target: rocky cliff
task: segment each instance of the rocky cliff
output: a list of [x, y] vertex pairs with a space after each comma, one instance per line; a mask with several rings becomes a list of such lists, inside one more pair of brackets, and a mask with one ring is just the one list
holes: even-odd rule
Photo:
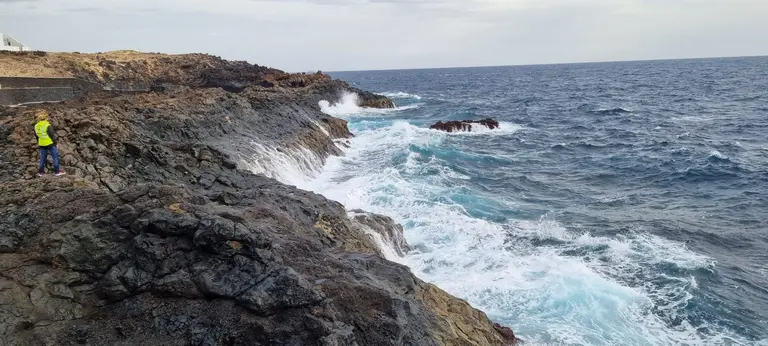
[[327, 75], [319, 72], [313, 74], [297, 73], [293, 74], [243, 61], [229, 61], [207, 54], [193, 54], [171, 55], [155, 53], [143, 53], [126, 50], [94, 54], [30, 52], [14, 52], [0, 51], [0, 77], [74, 77], [91, 83], [107, 90], [131, 91], [153, 90], [158, 91], [169, 85], [205, 88], [221, 88], [230, 92], [240, 92], [251, 86], [295, 88], [314, 86], [335, 93], [345, 90], [358, 93], [362, 106], [374, 106], [380, 108], [393, 108], [394, 104], [390, 99], [351, 87], [343, 81], [333, 80]]
[[[327, 156], [341, 154], [334, 141], [351, 136], [344, 121], [321, 113], [317, 101], [337, 99], [340, 91], [357, 91], [324, 75], [293, 75], [244, 63], [232, 63], [205, 55], [168, 56], [130, 52], [95, 55], [72, 54], [83, 61], [94, 61], [117, 54], [124, 58], [108, 76], [66, 63], [69, 55], [0, 55], [0, 72], [7, 74], [20, 65], [34, 72], [86, 78], [106, 86], [118, 79], [125, 85], [151, 84], [154, 91], [135, 93], [96, 93], [75, 101], [40, 106], [52, 114], [66, 177], [35, 177], [35, 146], [29, 107], [0, 108], [0, 345], [504, 345], [515, 343], [511, 330], [491, 323], [483, 312], [412, 275], [408, 268], [385, 260], [371, 238], [371, 232], [392, 243], [400, 251], [408, 251], [400, 227], [387, 217], [356, 211], [351, 217], [340, 204], [244, 169], [255, 161], [269, 160], [269, 150], [288, 156], [307, 152], [313, 160], [299, 160], [308, 166], [319, 165]], [[386, 107], [386, 98], [366, 93], [361, 99]], [[193, 78], [208, 70], [206, 82]], [[31, 64], [40, 59], [37, 71]]]

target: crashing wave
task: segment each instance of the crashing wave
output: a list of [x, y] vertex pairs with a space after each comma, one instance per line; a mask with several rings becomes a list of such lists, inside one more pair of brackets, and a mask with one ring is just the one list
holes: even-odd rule
[[422, 98], [421, 96], [414, 94], [407, 93], [405, 92], [398, 91], [394, 92], [387, 92], [377, 93], [380, 95], [396, 99], [410, 99], [421, 100]]
[[361, 107], [359, 97], [356, 93], [344, 92], [341, 96], [340, 100], [334, 103], [324, 100], [318, 101], [322, 112], [329, 115], [343, 118], [349, 116], [369, 115], [373, 114], [375, 115], [386, 114], [420, 107], [422, 104], [414, 104], [398, 107], [385, 109]]
[[283, 183], [293, 185], [299, 187], [306, 187], [307, 182], [324, 166], [324, 159], [310, 150], [303, 147], [289, 148], [283, 148], [276, 146], [269, 146], [255, 142], [251, 142], [250, 145], [252, 150], [247, 154], [241, 151], [239, 155], [242, 165], [253, 173], [263, 175], [277, 180]]
[[619, 114], [632, 113], [632, 110], [619, 107], [615, 107], [617, 108], [598, 109], [593, 111], [593, 113], [601, 114], [606, 115], [615, 115]]

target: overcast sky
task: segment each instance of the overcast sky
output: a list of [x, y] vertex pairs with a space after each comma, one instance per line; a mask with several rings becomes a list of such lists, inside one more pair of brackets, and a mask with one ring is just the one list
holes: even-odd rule
[[32, 48], [43, 50], [92, 52], [125, 49], [174, 53], [203, 52], [275, 67], [290, 71], [379, 69], [525, 64], [722, 56], [768, 55], [768, 0], [0, 0], [0, 32], [9, 33]]

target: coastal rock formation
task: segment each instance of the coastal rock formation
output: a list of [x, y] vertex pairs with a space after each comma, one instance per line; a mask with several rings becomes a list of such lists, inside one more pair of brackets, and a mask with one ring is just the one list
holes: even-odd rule
[[391, 99], [355, 88], [340, 80], [332, 80], [330, 76], [319, 72], [313, 74], [297, 73], [293, 74], [243, 61], [229, 61], [207, 54], [187, 54], [173, 55], [154, 53], [143, 53], [127, 50], [93, 54], [25, 52], [0, 52], [0, 77], [75, 77], [99, 86], [106, 90], [131, 91], [161, 91], [170, 86], [182, 86], [206, 88], [220, 88], [232, 92], [239, 92], [249, 87], [256, 86], [267, 88], [301, 88], [312, 86], [321, 89], [323, 94], [339, 94], [344, 91], [356, 92], [363, 106], [381, 108], [390, 108], [395, 107]]
[[[344, 121], [321, 113], [317, 99], [333, 99], [343, 85], [326, 77], [302, 75], [269, 81], [275, 85], [248, 84], [239, 90], [171, 82], [154, 92], [89, 94], [84, 99], [40, 106], [49, 110], [58, 135], [61, 161], [69, 176], [36, 178], [34, 164], [37, 160], [30, 109], [0, 107], [0, 345], [430, 345], [510, 345], [516, 341], [510, 330], [494, 325], [481, 311], [414, 276], [407, 267], [385, 260], [371, 235], [376, 233], [401, 252], [409, 251], [400, 227], [388, 217], [356, 211], [350, 216], [341, 204], [243, 169], [250, 160], [269, 160], [264, 151], [268, 149], [283, 155], [306, 151], [321, 161], [340, 152], [332, 140], [351, 136]], [[222, 83], [227, 84], [227, 73], [219, 71]], [[225, 71], [236, 68], [223, 61]]]
[[448, 132], [471, 132], [474, 124], [481, 125], [486, 127], [492, 130], [499, 128], [499, 122], [490, 118], [480, 120], [471, 120], [449, 121], [445, 122], [439, 121], [429, 127], [432, 129]]
[[366, 91], [357, 90], [355, 91], [358, 95], [360, 102], [359, 106], [363, 107], [387, 109], [388, 108], [395, 108], [395, 104], [390, 98], [382, 97]]

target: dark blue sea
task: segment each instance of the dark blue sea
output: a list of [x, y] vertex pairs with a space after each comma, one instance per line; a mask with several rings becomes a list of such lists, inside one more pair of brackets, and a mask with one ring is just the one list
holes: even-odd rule
[[[744, 58], [332, 73], [355, 86], [391, 96], [399, 107], [393, 110], [362, 109], [355, 105], [355, 95], [345, 95], [338, 102], [320, 103], [326, 112], [347, 119], [355, 136], [344, 157], [331, 159], [307, 186], [347, 205], [389, 215], [404, 225], [407, 239], [416, 250], [402, 258], [390, 253], [391, 259], [408, 265], [416, 275], [483, 309], [492, 319], [510, 326], [528, 345], [768, 345], [768, 57]], [[501, 121], [501, 129], [449, 134], [427, 129], [438, 120], [480, 119], [489, 117]]]

